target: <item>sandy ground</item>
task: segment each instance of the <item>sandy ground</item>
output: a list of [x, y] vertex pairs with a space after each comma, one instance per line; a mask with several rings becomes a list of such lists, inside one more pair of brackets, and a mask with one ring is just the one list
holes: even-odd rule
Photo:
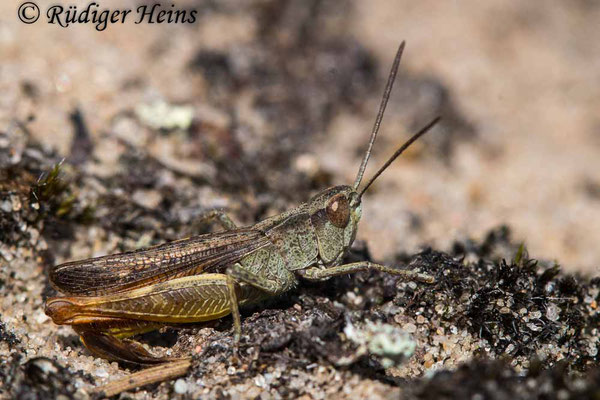
[[[0, 3], [0, 129], [3, 148], [32, 149], [23, 156], [34, 168], [22, 170], [12, 182], [2, 182], [2, 206], [14, 212], [17, 229], [4, 234], [0, 249], [2, 304], [0, 353], [10, 354], [15, 365], [39, 355], [68, 367], [80, 397], [85, 385], [125, 374], [117, 365], [89, 356], [69, 327], [55, 327], [43, 313], [43, 298], [51, 292], [43, 271], [50, 264], [132, 249], [197, 233], [199, 228], [193, 221], [202, 210], [225, 207], [243, 225], [298, 204], [326, 184], [352, 183], [371, 128], [389, 67], [400, 40], [407, 42], [401, 70], [367, 174], [371, 174], [411, 132], [440, 113], [444, 122], [389, 169], [366, 195], [358, 240], [366, 242], [372, 259], [391, 261], [429, 246], [449, 252], [455, 243], [482, 242], [491, 229], [505, 224], [512, 230], [511, 250], [501, 254], [511, 258], [518, 243], [525, 243], [530, 257], [559, 263], [564, 270], [597, 277], [600, 267], [600, 117], [600, 42], [600, 8], [593, 1], [553, 2], [541, 6], [528, 2], [492, 1], [419, 2], [387, 1], [313, 2], [310, 9], [300, 2], [211, 2], [177, 1], [178, 6], [201, 9], [198, 22], [191, 25], [115, 25], [100, 33], [87, 24], [62, 28], [41, 22], [26, 26], [15, 17], [18, 1]], [[404, 368], [386, 374], [411, 379], [443, 366], [453, 368], [483, 347], [494, 357], [503, 353], [466, 325], [453, 333], [454, 319], [439, 323], [423, 309], [413, 309], [394, 296], [383, 297], [396, 308], [384, 312], [393, 326], [419, 326], [418, 345], [433, 347], [431, 359], [424, 350]], [[335, 368], [317, 356], [314, 366], [275, 366], [260, 375], [296, 372], [291, 386], [332, 383], [330, 396], [350, 382], [348, 397], [359, 396], [366, 379], [380, 398], [395, 398], [399, 382], [365, 377], [364, 371]], [[74, 194], [74, 205], [63, 216], [31, 221], [23, 210], [38, 173], [66, 156], [64, 174], [69, 186], [60, 201]], [[220, 384], [234, 397], [243, 398], [249, 381], [266, 388], [254, 369], [232, 374], [223, 355], [217, 352], [215, 372], [201, 384], [201, 365], [187, 383], [217, 399]], [[150, 125], [158, 104], [177, 105], [194, 123], [182, 130], [156, 129]], [[174, 351], [212, 345], [213, 328], [182, 333]], [[299, 320], [315, 318], [305, 313], [314, 300], [296, 296], [286, 303]], [[596, 315], [597, 282], [576, 292], [592, 315]], [[353, 296], [328, 294], [323, 304], [342, 302], [352, 310]], [[139, 2], [104, 0], [102, 8], [135, 8]], [[324, 325], [348, 318], [349, 311], [325, 313]], [[546, 342], [541, 347], [558, 360], [564, 355]], [[463, 346], [453, 352], [446, 349], [462, 333]], [[72, 121], [75, 109], [82, 114], [84, 130]], [[172, 386], [161, 386], [155, 396], [173, 395]], [[93, 223], [85, 222], [87, 206], [96, 209]], [[23, 359], [15, 361], [14, 345], [24, 352]], [[585, 338], [597, 346], [597, 329]], [[304, 337], [294, 339], [301, 353]], [[361, 306], [371, 318], [371, 303]], [[151, 393], [138, 392], [136, 398], [150, 398]], [[42, 10], [54, 2], [38, 1]], [[527, 368], [519, 359], [512, 367]], [[227, 325], [218, 331], [227, 339]], [[591, 330], [598, 317], [590, 317]], [[423, 311], [428, 319], [418, 322]]]

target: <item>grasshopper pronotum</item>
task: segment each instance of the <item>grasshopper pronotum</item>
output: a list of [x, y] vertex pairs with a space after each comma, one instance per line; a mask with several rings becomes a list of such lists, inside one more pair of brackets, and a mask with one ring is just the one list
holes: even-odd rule
[[242, 333], [238, 307], [286, 292], [297, 285], [299, 279], [324, 280], [334, 276], [372, 269], [400, 276], [405, 279], [431, 283], [433, 278], [423, 274], [364, 261], [342, 265], [343, 258], [354, 241], [361, 214], [361, 197], [380, 174], [411, 144], [435, 125], [439, 118], [433, 120], [401, 146], [363, 187], [359, 189], [384, 113], [397, 72], [404, 47], [403, 41], [396, 54], [366, 152], [353, 185], [334, 186], [320, 192], [307, 202], [281, 214], [270, 217], [252, 226], [239, 228], [224, 213], [213, 213], [226, 230], [184, 239], [145, 249], [62, 264], [51, 268], [49, 274], [52, 285], [66, 296], [48, 298], [45, 311], [56, 324], [71, 324], [86, 347], [97, 356], [130, 364], [145, 365], [159, 364], [173, 359], [154, 356], [138, 343], [124, 338], [156, 329], [164, 325], [214, 320], [232, 313], [235, 342]]

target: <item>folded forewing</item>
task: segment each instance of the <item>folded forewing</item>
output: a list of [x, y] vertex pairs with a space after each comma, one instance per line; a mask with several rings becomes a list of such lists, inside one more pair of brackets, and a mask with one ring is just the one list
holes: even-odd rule
[[242, 257], [268, 244], [269, 240], [261, 231], [243, 228], [234, 230], [198, 236], [175, 241], [145, 249], [66, 263], [52, 267], [49, 272], [50, 281], [55, 288], [65, 294], [94, 296], [126, 290], [179, 277], [208, 272], [219, 272], [229, 265], [236, 262]]

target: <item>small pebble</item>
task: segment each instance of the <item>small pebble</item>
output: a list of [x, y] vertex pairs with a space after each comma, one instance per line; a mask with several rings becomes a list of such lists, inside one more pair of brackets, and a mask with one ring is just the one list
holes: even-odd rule
[[259, 375], [254, 378], [254, 382], [256, 386], [263, 388], [264, 388], [268, 385], [266, 385], [266, 381], [263, 375]]
[[405, 332], [412, 333], [416, 332], [417, 328], [415, 324], [411, 323], [406, 323], [402, 328]]
[[108, 377], [108, 372], [103, 368], [98, 368], [96, 371], [96, 376], [100, 378], [104, 378]]
[[12, 211], [12, 205], [10, 201], [8, 200], [6, 200], [0, 203], [0, 210], [6, 213], [8, 213]]
[[556, 305], [551, 303], [547, 306], [546, 311], [546, 317], [551, 321], [556, 321], [559, 319], [560, 313], [560, 309]]
[[42, 324], [48, 321], [49, 317], [44, 313], [40, 310], [40, 311], [36, 313], [35, 320], [38, 324]]
[[184, 394], [187, 392], [188, 388], [188, 386], [185, 380], [181, 379], [177, 379], [174, 385], [174, 391], [178, 394]]
[[535, 332], [543, 330], [541, 329], [543, 328], [533, 323], [528, 323], [527, 326], [529, 329]]

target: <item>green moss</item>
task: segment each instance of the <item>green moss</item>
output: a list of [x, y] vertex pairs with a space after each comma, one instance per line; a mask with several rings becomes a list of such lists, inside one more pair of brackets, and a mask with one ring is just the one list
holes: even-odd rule
[[42, 179], [38, 180], [38, 182], [32, 186], [32, 196], [40, 203], [50, 202], [53, 199], [59, 196], [68, 189], [67, 183], [60, 178], [61, 172], [62, 162], [55, 164], [51, 171]]
[[31, 207], [36, 210], [39, 210], [39, 218], [45, 218], [49, 216], [63, 219], [67, 218], [82, 223], [89, 223], [94, 220], [95, 208], [88, 205], [84, 206], [78, 205], [78, 197], [73, 191], [68, 181], [63, 178], [63, 160], [59, 163], [55, 164], [51, 170], [41, 176], [36, 183], [31, 186], [30, 193]]

